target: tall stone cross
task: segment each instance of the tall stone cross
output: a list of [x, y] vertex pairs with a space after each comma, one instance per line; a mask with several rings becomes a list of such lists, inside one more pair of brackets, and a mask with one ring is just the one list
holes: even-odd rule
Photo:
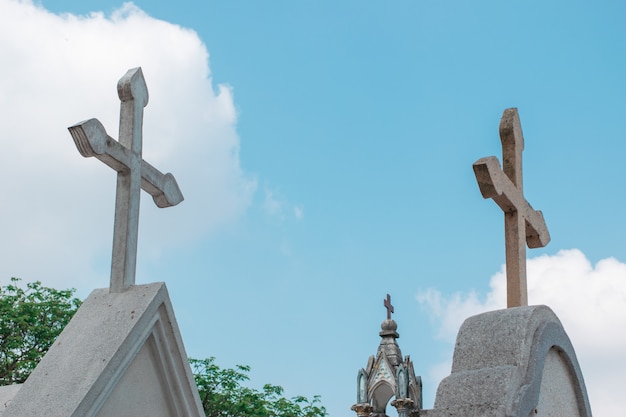
[[385, 300], [384, 301], [384, 306], [387, 310], [387, 318], [388, 320], [391, 319], [391, 313], [394, 313], [394, 307], [391, 303], [389, 294], [387, 294], [387, 296]]
[[101, 123], [96, 119], [89, 119], [68, 128], [73, 139], [81, 155], [85, 157], [95, 156], [117, 172], [117, 185], [111, 274], [110, 281], [110, 292], [122, 292], [135, 283], [140, 197], [141, 188], [149, 193], [158, 207], [163, 208], [173, 206], [183, 201], [183, 196], [172, 174], [164, 174], [142, 159], [142, 136], [143, 110], [148, 102], [148, 92], [141, 68], [129, 69], [119, 81], [117, 87], [121, 102], [120, 113], [119, 142], [109, 136]]
[[545, 247], [549, 242], [550, 236], [541, 211], [535, 211], [524, 198], [522, 180], [522, 153], [524, 146], [524, 141], [518, 113], [516, 108], [505, 109], [501, 119], [499, 131], [503, 149], [503, 169], [501, 169], [497, 158], [493, 156], [480, 159], [473, 164], [473, 169], [481, 192], [484, 198], [493, 198], [504, 212], [505, 222], [506, 265], [507, 287], [507, 307], [527, 306], [526, 259], [526, 243], [531, 248]]

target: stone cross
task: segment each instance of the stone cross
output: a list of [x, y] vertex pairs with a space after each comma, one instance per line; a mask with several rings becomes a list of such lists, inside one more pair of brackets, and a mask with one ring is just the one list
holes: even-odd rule
[[526, 244], [531, 248], [544, 247], [550, 242], [550, 236], [541, 211], [535, 211], [524, 198], [522, 180], [522, 153], [524, 146], [524, 141], [518, 113], [516, 108], [505, 109], [501, 119], [499, 131], [503, 149], [503, 169], [501, 169], [497, 157], [481, 158], [472, 165], [481, 192], [484, 198], [493, 198], [504, 212], [505, 220], [506, 268], [507, 284], [507, 307], [527, 306], [526, 259]]
[[141, 68], [129, 69], [119, 81], [117, 87], [121, 102], [120, 113], [119, 142], [109, 136], [101, 123], [96, 119], [89, 119], [68, 128], [77, 147], [82, 156], [87, 157], [95, 156], [117, 172], [117, 185], [111, 274], [110, 281], [110, 292], [122, 292], [135, 283], [140, 195], [141, 188], [149, 193], [158, 207], [164, 208], [176, 205], [183, 200], [183, 196], [172, 174], [164, 174], [142, 159], [142, 136], [143, 110], [148, 102], [148, 92]]
[[388, 320], [391, 319], [391, 313], [394, 313], [394, 306], [391, 304], [390, 300], [390, 296], [388, 293], [387, 296], [385, 300], [384, 301], [384, 306], [387, 310], [387, 318]]

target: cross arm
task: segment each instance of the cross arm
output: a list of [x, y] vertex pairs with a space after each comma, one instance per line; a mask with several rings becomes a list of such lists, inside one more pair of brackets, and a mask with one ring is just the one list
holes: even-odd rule
[[[130, 150], [108, 135], [103, 125], [96, 119], [89, 119], [68, 128], [73, 139], [81, 155], [85, 157], [90, 157], [94, 156], [116, 171], [124, 173], [128, 171], [133, 154]], [[141, 187], [152, 196], [156, 205], [161, 208], [170, 207], [182, 202], [184, 198], [172, 173], [163, 174], [147, 162], [142, 159], [141, 164]]]
[[484, 198], [493, 198], [495, 202], [499, 205], [504, 212], [520, 211], [526, 220], [526, 240], [529, 247], [532, 248], [544, 247], [549, 243], [550, 237], [542, 212], [534, 209], [524, 198], [522, 194], [508, 177], [504, 174], [496, 157], [488, 157], [480, 159], [473, 164], [473, 168], [476, 176], [481, 193]]
[[174, 206], [178, 204], [184, 200], [182, 193], [176, 181], [174, 176], [170, 173], [163, 174], [147, 162], [142, 160], [141, 173], [142, 171], [142, 180], [141, 187], [152, 196], [155, 203], [159, 208], [164, 208]]
[[119, 172], [127, 172], [131, 158], [131, 151], [109, 136], [104, 127], [97, 119], [90, 119], [71, 126], [68, 129], [80, 153], [84, 157], [90, 157], [94, 156], [116, 171]]

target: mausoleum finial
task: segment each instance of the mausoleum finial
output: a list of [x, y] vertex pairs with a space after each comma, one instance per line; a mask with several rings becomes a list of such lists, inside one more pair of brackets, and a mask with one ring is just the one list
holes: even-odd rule
[[551, 239], [541, 211], [534, 210], [524, 197], [522, 182], [522, 152], [524, 148], [524, 141], [517, 108], [510, 108], [505, 110], [502, 116], [499, 130], [503, 152], [503, 169], [495, 156], [480, 159], [473, 164], [473, 169], [481, 192], [484, 198], [493, 198], [504, 212], [505, 220], [506, 265], [507, 285], [507, 307], [527, 306], [526, 259], [526, 243], [530, 248], [545, 247]]
[[415, 415], [421, 409], [422, 399], [422, 387], [421, 378], [415, 375], [412, 362], [408, 355], [403, 360], [399, 346], [396, 340], [400, 336], [397, 332], [397, 323], [391, 318], [394, 308], [391, 304], [390, 297], [388, 293], [383, 305], [387, 310], [387, 318], [382, 322], [380, 331], [381, 341], [376, 356], [371, 356], [365, 369], [359, 370], [357, 377], [357, 403], [350, 408], [356, 412], [358, 417], [381, 417], [386, 416], [386, 406], [393, 396], [392, 406], [397, 408], [399, 417], [407, 417]]
[[96, 119], [90, 119], [68, 128], [81, 155], [85, 157], [94, 156], [118, 172], [117, 185], [110, 292], [122, 292], [135, 283], [140, 195], [141, 188], [151, 194], [156, 205], [161, 208], [173, 206], [183, 201], [183, 196], [172, 174], [164, 174], [142, 159], [142, 136], [143, 110], [148, 102], [148, 92], [141, 68], [129, 69], [117, 84], [118, 94], [121, 101], [119, 135], [119, 142], [109, 136], [101, 123]]

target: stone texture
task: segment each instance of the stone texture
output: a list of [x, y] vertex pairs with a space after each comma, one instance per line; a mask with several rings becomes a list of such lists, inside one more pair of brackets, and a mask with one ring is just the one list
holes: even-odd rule
[[0, 416], [5, 415], [4, 412], [8, 405], [12, 400], [13, 398], [21, 388], [23, 384], [14, 384], [12, 385], [4, 386], [0, 387]]
[[480, 190], [484, 198], [492, 198], [503, 209], [505, 220], [506, 268], [507, 282], [507, 307], [524, 306], [528, 305], [527, 296], [526, 273], [526, 243], [531, 248], [544, 247], [550, 242], [550, 236], [541, 211], [534, 210], [524, 197], [522, 179], [522, 152], [524, 148], [524, 141], [521, 126], [517, 109], [511, 108], [504, 111], [500, 125], [500, 135], [503, 152], [503, 165], [502, 170], [496, 157], [482, 158], [475, 162], [473, 167]]
[[442, 381], [438, 388], [434, 408], [422, 414], [431, 417], [528, 417], [532, 415], [546, 416], [591, 417], [591, 411], [582, 374], [573, 348], [569, 339], [556, 315], [547, 306], [533, 306], [513, 308], [486, 313], [468, 318], [460, 329], [456, 343], [451, 374]]
[[581, 416], [578, 405], [574, 382], [568, 368], [568, 364], [566, 360], [558, 349], [550, 349], [545, 359], [542, 377], [542, 388], [540, 389], [536, 415], [538, 417], [564, 416], [573, 417]]
[[162, 208], [173, 206], [183, 201], [183, 196], [172, 174], [164, 174], [142, 159], [142, 138], [143, 110], [148, 102], [148, 92], [141, 68], [129, 69], [118, 83], [118, 93], [121, 103], [120, 113], [119, 142], [110, 137], [98, 119], [91, 119], [77, 124], [68, 128], [81, 155], [85, 157], [96, 157], [117, 172], [117, 186], [110, 291], [115, 292], [122, 292], [135, 283], [136, 258], [137, 252], [140, 194], [141, 188], [153, 196], [155, 204]]
[[97, 416], [102, 417], [125, 416], [161, 416], [165, 417], [204, 416], [197, 391], [165, 285], [161, 283], [134, 286], [121, 293], [110, 293], [108, 289], [96, 289], [86, 300], [43, 359], [9, 404], [2, 417]]

